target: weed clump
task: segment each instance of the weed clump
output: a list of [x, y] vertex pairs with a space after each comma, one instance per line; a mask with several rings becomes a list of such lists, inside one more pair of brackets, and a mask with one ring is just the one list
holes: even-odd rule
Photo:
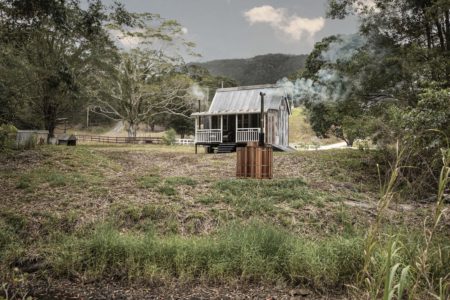
[[186, 281], [200, 280], [210, 281], [231, 282], [237, 278], [247, 282], [257, 281], [274, 283], [280, 280], [295, 283], [302, 282], [318, 288], [335, 287], [347, 282], [362, 267], [362, 240], [355, 238], [351, 239], [335, 238], [319, 241], [310, 240], [294, 236], [274, 226], [254, 221], [247, 224], [233, 224], [211, 236], [185, 238], [178, 235], [159, 237], [150, 232], [143, 234], [123, 234], [110, 224], [104, 224], [96, 228], [90, 235], [82, 237], [68, 236], [63, 243], [55, 246], [49, 256], [49, 261], [55, 271], [61, 275], [84, 274], [87, 278], [97, 279], [113, 277], [117, 279], [134, 281], [145, 280], [157, 280], [170, 276]]

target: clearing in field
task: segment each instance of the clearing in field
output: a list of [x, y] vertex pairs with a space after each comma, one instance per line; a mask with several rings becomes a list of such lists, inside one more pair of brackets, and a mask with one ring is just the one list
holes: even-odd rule
[[[235, 154], [218, 155], [194, 154], [191, 147], [83, 145], [75, 147], [61, 147], [45, 146], [35, 150], [2, 154], [0, 161], [1, 200], [0, 205], [0, 268], [5, 290], [36, 296], [47, 294], [56, 297], [102, 297], [131, 295], [136, 298], [163, 296], [212, 298], [226, 295], [230, 298], [249, 296], [259, 298], [296, 296], [346, 298], [352, 295], [346, 285], [355, 283], [364, 261], [364, 244], [368, 226], [375, 220], [379, 195], [374, 153], [351, 150], [339, 150], [275, 154], [274, 180], [235, 180]], [[424, 217], [432, 214], [432, 204], [392, 203], [383, 219], [382, 230], [386, 239], [393, 231], [404, 246], [398, 254], [400, 260], [408, 264], [414, 260]], [[450, 264], [449, 248], [442, 248], [441, 259], [431, 262], [435, 275], [444, 274]], [[448, 220], [438, 232], [439, 240], [450, 245]], [[377, 256], [384, 257], [381, 245]]]

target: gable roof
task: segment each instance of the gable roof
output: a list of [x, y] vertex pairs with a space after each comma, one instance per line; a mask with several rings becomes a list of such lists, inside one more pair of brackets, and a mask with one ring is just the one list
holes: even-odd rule
[[248, 113], [259, 113], [260, 111], [261, 100], [260, 93], [262, 92], [266, 94], [264, 98], [265, 99], [264, 108], [266, 113], [270, 109], [278, 110], [282, 101], [285, 101], [290, 114], [290, 109], [289, 104], [286, 99], [286, 94], [284, 88], [276, 85], [259, 85], [257, 86], [248, 86], [218, 89], [209, 108], [208, 112], [202, 113], [195, 113], [192, 115], [216, 115], [225, 114]]

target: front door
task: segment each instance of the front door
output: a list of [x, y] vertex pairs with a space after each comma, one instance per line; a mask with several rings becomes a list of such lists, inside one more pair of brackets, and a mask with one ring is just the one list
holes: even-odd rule
[[236, 139], [235, 134], [236, 136], [236, 116], [234, 115], [224, 115], [223, 118], [223, 132], [224, 140], [226, 142], [234, 143]]

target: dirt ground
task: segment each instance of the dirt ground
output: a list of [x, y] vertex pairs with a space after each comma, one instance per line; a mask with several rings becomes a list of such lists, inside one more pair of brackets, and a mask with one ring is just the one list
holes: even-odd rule
[[[76, 217], [66, 225], [73, 230], [107, 217], [115, 207], [126, 205], [143, 206], [151, 203], [166, 207], [174, 213], [177, 233], [185, 236], [196, 235], [206, 235], [218, 229], [223, 224], [217, 216], [246, 220], [241, 210], [224, 202], [205, 204], [197, 200], [214, 190], [214, 186], [218, 181], [235, 180], [235, 154], [194, 154], [190, 147], [137, 146], [116, 146], [88, 144], [69, 149], [47, 147], [40, 149], [5, 155], [0, 158], [0, 192], [2, 196], [0, 211], [10, 211], [21, 214], [31, 221], [28, 228], [30, 239], [38, 239], [43, 233], [45, 215], [51, 215], [63, 224], [68, 212], [76, 212]], [[308, 194], [312, 192], [315, 200], [297, 206], [284, 202], [276, 203], [272, 212], [258, 216], [270, 222], [284, 226], [294, 233], [313, 236], [344, 231], [347, 225], [357, 228], [366, 228], [375, 217], [378, 190], [375, 165], [370, 155], [351, 150], [334, 150], [316, 152], [276, 153], [274, 163], [274, 180], [296, 178], [305, 182]], [[185, 284], [174, 281], [157, 284], [138, 285], [109, 282], [81, 282], [77, 279], [45, 279], [31, 274], [22, 288], [30, 295], [38, 299], [345, 299], [345, 292], [336, 291], [332, 296], [304, 287], [291, 287], [284, 285], [242, 284], [225, 285]], [[392, 204], [388, 211], [389, 221], [393, 224], [417, 226], [433, 209], [432, 203], [403, 202]], [[195, 185], [176, 185], [176, 196], [168, 196], [155, 189], [141, 188], [142, 178], [157, 176], [163, 183], [172, 178], [187, 178], [196, 181]], [[443, 226], [449, 229], [450, 217], [449, 212], [443, 217]], [[167, 224], [162, 221], [158, 228], [163, 235]], [[261, 213], [257, 211], [250, 211], [250, 216]], [[15, 284], [16, 290], [20, 290], [20, 284]]]

